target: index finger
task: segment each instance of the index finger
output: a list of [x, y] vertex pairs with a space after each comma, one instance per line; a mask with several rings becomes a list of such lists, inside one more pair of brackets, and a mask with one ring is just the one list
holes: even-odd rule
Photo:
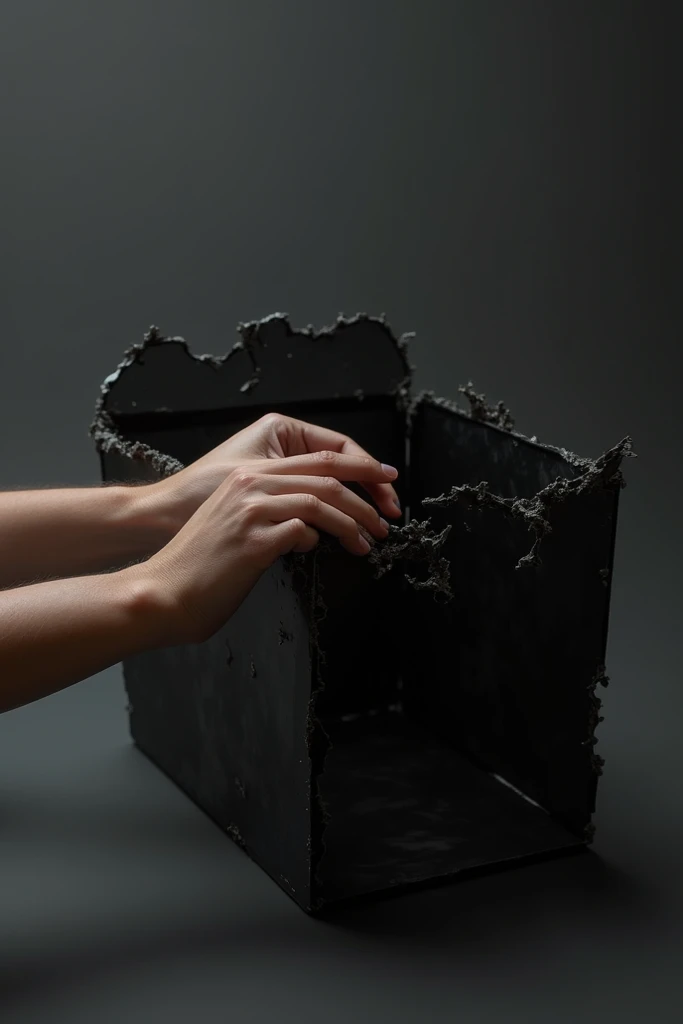
[[249, 464], [257, 467], [259, 472], [274, 474], [289, 474], [334, 477], [340, 481], [356, 481], [368, 486], [375, 483], [382, 484], [389, 480], [396, 478], [397, 470], [393, 467], [381, 463], [366, 454], [360, 455], [339, 453], [331, 450], [322, 450], [315, 452], [272, 459], [260, 459]]

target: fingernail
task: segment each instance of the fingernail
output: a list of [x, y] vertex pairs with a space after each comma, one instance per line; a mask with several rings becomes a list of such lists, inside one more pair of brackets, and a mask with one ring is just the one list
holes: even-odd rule
[[379, 521], [381, 525], [388, 534], [389, 528], [389, 524], [381, 517], [380, 516]]
[[368, 549], [372, 548], [375, 544], [375, 538], [361, 525], [357, 523], [359, 534], [360, 540], [368, 544]]
[[400, 502], [397, 498], [393, 498], [393, 503], [398, 510], [401, 511], [401, 506]]
[[390, 476], [393, 479], [398, 476], [398, 470], [394, 467], [387, 464], [381, 464], [382, 468], [386, 475]]
[[372, 546], [368, 542], [364, 537], [360, 537], [360, 553], [364, 555], [370, 552]]

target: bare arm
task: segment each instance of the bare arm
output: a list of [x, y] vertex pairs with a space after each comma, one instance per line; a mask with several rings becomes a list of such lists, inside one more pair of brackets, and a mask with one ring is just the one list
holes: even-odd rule
[[168, 642], [170, 616], [164, 606], [164, 593], [143, 575], [137, 574], [135, 566], [111, 574], [49, 581], [0, 592], [0, 712], [26, 704], [83, 679], [133, 654]]
[[0, 589], [51, 577], [85, 575], [123, 566], [153, 553], [165, 544], [175, 532], [154, 496], [156, 491], [148, 486], [113, 486], [0, 492]]
[[[319, 531], [338, 537], [348, 551], [360, 557], [371, 549], [365, 535], [378, 539], [386, 537], [389, 527], [365, 501], [341, 484], [344, 479], [383, 485], [392, 474], [371, 458], [335, 453], [316, 453], [278, 459], [262, 458], [233, 470], [168, 542], [145, 561], [109, 573], [34, 583], [0, 591], [0, 711], [9, 710], [52, 693], [141, 651], [189, 643], [201, 643], [214, 634], [242, 602], [264, 570], [284, 553], [310, 551], [318, 541]], [[71, 549], [51, 556], [49, 542], [32, 533], [33, 525], [11, 527], [17, 539], [33, 536], [53, 570], [59, 564], [74, 565], [74, 556], [91, 561], [104, 553], [128, 556], [140, 546], [130, 541], [151, 536], [132, 530], [127, 544], [111, 543], [101, 522], [88, 534], [88, 523], [82, 523], [89, 554], [81, 554], [77, 533], [66, 515], [59, 517], [61, 545], [68, 537]], [[13, 556], [5, 540], [5, 555]]]
[[370, 505], [341, 484], [345, 481], [360, 481], [388, 515], [400, 516], [392, 484], [397, 472], [371, 458], [348, 438], [282, 417], [267, 416], [174, 476], [148, 485], [0, 492], [0, 712], [23, 705], [85, 678], [136, 653], [160, 647], [203, 642], [227, 620], [263, 572], [279, 556], [290, 551], [309, 551], [317, 542], [319, 529], [338, 538], [353, 555], [368, 554], [367, 535], [379, 539], [387, 536], [388, 526]]
[[[235, 468], [254, 461], [278, 461], [288, 457], [341, 457], [357, 467], [367, 463], [378, 469], [380, 465], [349, 437], [277, 414], [268, 414], [175, 475], [154, 484], [59, 488], [0, 492], [0, 589], [65, 576], [79, 576], [119, 568], [154, 554], [168, 542]], [[362, 471], [359, 478], [385, 515], [400, 519], [391, 474], [379, 474], [377, 479], [363, 479]], [[358, 506], [361, 521], [371, 530], [377, 517]]]

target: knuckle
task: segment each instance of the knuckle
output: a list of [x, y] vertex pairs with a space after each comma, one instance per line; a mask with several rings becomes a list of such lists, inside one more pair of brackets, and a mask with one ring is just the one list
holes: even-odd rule
[[323, 450], [316, 453], [317, 461], [323, 464], [328, 464], [333, 463], [338, 459], [337, 453], [327, 450]]
[[249, 489], [255, 483], [256, 475], [252, 470], [245, 468], [237, 468], [232, 475], [232, 479], [237, 487], [244, 490]]
[[261, 416], [259, 422], [263, 425], [269, 427], [277, 427], [283, 423], [284, 423], [285, 417], [280, 413], [270, 411]]
[[242, 514], [244, 522], [250, 526], [261, 518], [261, 502], [256, 498], [251, 498], [243, 502], [242, 509]]
[[344, 490], [344, 486], [336, 477], [328, 476], [323, 478], [322, 483], [324, 489], [334, 495], [340, 494]]
[[322, 503], [316, 495], [307, 492], [301, 495], [303, 507], [310, 512], [316, 512], [320, 507]]
[[[300, 543], [306, 537], [308, 528], [302, 519], [296, 517], [289, 520], [284, 524], [284, 530], [279, 533], [276, 546], [281, 550], [288, 550], [293, 546]], [[275, 542], [271, 538], [270, 547]]]

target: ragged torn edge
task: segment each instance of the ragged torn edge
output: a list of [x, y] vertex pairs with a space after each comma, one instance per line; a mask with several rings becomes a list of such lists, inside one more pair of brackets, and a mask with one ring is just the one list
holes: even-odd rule
[[117, 454], [146, 464], [160, 477], [172, 476], [184, 468], [184, 464], [169, 455], [163, 453], [141, 442], [132, 442], [125, 440], [118, 430], [110, 414], [99, 408], [94, 420], [89, 429], [89, 435], [93, 438], [98, 454]]
[[418, 409], [425, 404], [444, 409], [473, 421], [483, 423], [490, 428], [497, 430], [540, 450], [552, 452], [574, 467], [583, 470], [588, 470], [595, 463], [589, 458], [580, 456], [564, 448], [551, 445], [539, 441], [537, 436], [528, 436], [514, 429], [515, 422], [507, 406], [500, 402], [495, 405], [485, 403], [485, 395], [476, 393], [471, 380], [467, 386], [462, 386], [457, 389], [469, 399], [470, 409], [463, 408], [454, 400], [437, 396], [433, 390], [422, 390], [408, 403], [409, 432], [412, 433], [412, 428]]
[[[193, 353], [183, 336], [164, 336], [156, 325], [151, 325], [140, 343], [135, 343], [128, 348], [114, 371], [106, 377], [100, 386], [100, 391], [89, 432], [100, 454], [116, 453], [146, 463], [158, 476], [171, 476], [185, 467], [179, 461], [140, 442], [128, 442], [119, 434], [113, 417], [106, 409], [109, 394], [128, 367], [143, 361], [145, 352], [152, 347], [172, 343], [180, 345], [190, 359], [219, 370], [236, 354], [246, 350], [252, 365], [252, 374], [238, 390], [245, 392], [253, 390], [261, 381], [261, 371], [257, 349], [260, 328], [275, 320], [281, 321], [290, 335], [304, 337], [317, 341], [333, 339], [340, 327], [350, 327], [362, 322], [380, 325], [400, 356], [405, 374], [393, 391], [398, 409], [408, 413], [411, 401], [410, 392], [413, 368], [408, 359], [408, 345], [415, 335], [407, 332], [397, 337], [388, 323], [386, 314], [374, 317], [362, 312], [349, 317], [340, 312], [334, 324], [317, 330], [311, 325], [301, 329], [292, 328], [287, 314], [277, 312], [258, 320], [238, 324], [241, 337], [223, 356]], [[358, 401], [363, 401], [366, 393], [357, 388], [354, 393]]]
[[609, 677], [606, 673], [606, 667], [601, 664], [587, 687], [589, 700], [588, 736], [583, 745], [590, 748], [591, 767], [595, 775], [599, 776], [603, 774], [605, 759], [596, 753], [597, 740], [596, 731], [599, 725], [605, 719], [600, 713], [604, 704], [597, 693], [598, 686], [608, 687]]
[[[239, 323], [237, 327], [240, 338], [227, 352], [220, 356], [192, 351], [183, 336], [164, 336], [155, 324], [144, 334], [142, 342], [135, 343], [128, 348], [114, 371], [106, 377], [101, 386], [92, 430], [111, 425], [111, 419], [107, 423], [103, 418], [106, 414], [105, 407], [109, 393], [126, 370], [135, 363], [143, 362], [145, 352], [152, 347], [171, 343], [180, 345], [188, 358], [218, 370], [239, 353], [246, 350], [252, 367], [252, 373], [238, 389], [244, 394], [257, 388], [263, 377], [258, 352], [261, 328], [274, 321], [280, 321], [289, 336], [307, 338], [316, 342], [335, 340], [339, 329], [354, 326], [360, 323], [372, 323], [380, 326], [400, 356], [404, 370], [404, 377], [394, 391], [403, 402], [409, 393], [411, 376], [414, 369], [408, 361], [408, 344], [415, 334], [407, 333], [397, 337], [388, 323], [385, 312], [376, 317], [361, 312], [349, 317], [340, 312], [334, 324], [316, 330], [312, 325], [299, 329], [291, 326], [288, 314], [277, 312], [257, 320]], [[366, 394], [358, 387], [353, 395], [361, 402]]]
[[[605, 759], [597, 753], [596, 748], [598, 741], [596, 734], [597, 728], [604, 720], [604, 716], [600, 713], [603, 707], [603, 703], [597, 692], [599, 686], [606, 688], [610, 680], [607, 674], [605, 665], [600, 665], [587, 687], [589, 704], [588, 719], [588, 735], [582, 746], [589, 748], [590, 762], [591, 769], [596, 779], [604, 773]], [[583, 839], [586, 845], [590, 845], [595, 841], [596, 827], [592, 819], [584, 827]]]
[[473, 382], [469, 381], [467, 385], [458, 387], [459, 393], [465, 396], [469, 403], [469, 408], [464, 408], [455, 400], [437, 396], [433, 390], [422, 390], [409, 402], [408, 413], [409, 422], [412, 422], [419, 406], [425, 403], [442, 408], [475, 421], [487, 424], [505, 432], [520, 436], [514, 430], [515, 422], [507, 406], [501, 400], [495, 405], [487, 403], [485, 394], [475, 392]]
[[179, 344], [184, 350], [188, 357], [219, 370], [233, 355], [245, 348], [244, 341], [238, 341], [222, 357], [209, 354], [200, 354], [192, 352], [183, 336], [164, 336], [156, 325], [151, 325], [149, 329], [143, 336], [142, 342], [132, 344], [129, 348], [125, 350], [122, 358], [114, 371], [106, 377], [100, 388], [100, 396], [97, 406], [97, 411], [104, 406], [109, 393], [125, 371], [135, 363], [141, 363], [146, 351], [153, 347], [166, 344]]
[[[388, 323], [386, 312], [374, 317], [362, 311], [350, 317], [340, 311], [334, 324], [317, 329], [311, 323], [304, 328], [292, 328], [288, 313], [276, 312], [258, 320], [238, 323], [238, 329], [241, 339], [232, 350], [246, 349], [252, 362], [254, 374], [239, 390], [246, 391], [256, 387], [260, 381], [262, 372], [258, 357], [261, 328], [273, 321], [280, 321], [284, 326], [289, 336], [307, 338], [315, 342], [334, 340], [340, 328], [350, 327], [362, 323], [371, 323], [381, 326], [400, 356], [404, 367], [404, 378], [395, 389], [396, 395], [402, 398], [409, 392], [411, 378], [414, 367], [410, 365], [408, 358], [408, 344], [415, 334], [407, 333], [397, 337]], [[353, 395], [360, 403], [365, 399], [365, 393], [362, 388], [356, 388]]]
[[[137, 343], [129, 347], [114, 372], [107, 376], [100, 387], [100, 394], [96, 403], [94, 417], [89, 429], [89, 435], [94, 441], [99, 455], [118, 454], [146, 464], [161, 478], [173, 475], [185, 467], [174, 458], [140, 442], [127, 442], [117, 429], [114, 419], [105, 409], [106, 401], [110, 391], [125, 370], [134, 363], [140, 361], [146, 349], [159, 344], [170, 342], [176, 342], [183, 345], [188, 355], [202, 362], [211, 362], [213, 366], [217, 362], [216, 357], [205, 355], [195, 356], [190, 351], [182, 337], [164, 338], [153, 324], [144, 336], [142, 343]], [[229, 353], [218, 363], [225, 361], [229, 357]]]
[[462, 409], [456, 401], [447, 398], [437, 397], [433, 391], [421, 391], [411, 405], [411, 418], [420, 403], [426, 401], [459, 414], [467, 416], [472, 420], [493, 426], [508, 433], [514, 433], [515, 421], [506, 405], [501, 400], [495, 405], [487, 403], [485, 394], [475, 392], [472, 380], [467, 385], [458, 387], [458, 392], [466, 397], [469, 403], [469, 410]]
[[594, 461], [584, 460], [585, 468], [582, 474], [572, 479], [564, 477], [555, 480], [531, 498], [504, 498], [490, 491], [487, 482], [483, 481], [476, 485], [465, 484], [451, 487], [450, 491], [437, 497], [422, 499], [423, 506], [447, 507], [461, 501], [469, 501], [472, 506], [494, 508], [507, 517], [522, 520], [535, 537], [530, 551], [517, 562], [516, 569], [541, 564], [539, 550], [544, 537], [552, 532], [551, 513], [554, 507], [570, 498], [598, 489], [620, 488], [625, 486], [621, 466], [624, 459], [636, 457], [632, 447], [632, 438], [626, 437]]
[[393, 568], [396, 563], [415, 562], [426, 563], [427, 575], [426, 579], [420, 580], [414, 576], [404, 573], [406, 580], [417, 591], [431, 591], [434, 597], [449, 600], [453, 597], [450, 585], [450, 562], [440, 554], [451, 529], [450, 525], [439, 532], [432, 530], [430, 520], [421, 521], [414, 520], [402, 527], [390, 526], [387, 539], [376, 543], [368, 555], [368, 560], [375, 570], [375, 578], [380, 578]]

